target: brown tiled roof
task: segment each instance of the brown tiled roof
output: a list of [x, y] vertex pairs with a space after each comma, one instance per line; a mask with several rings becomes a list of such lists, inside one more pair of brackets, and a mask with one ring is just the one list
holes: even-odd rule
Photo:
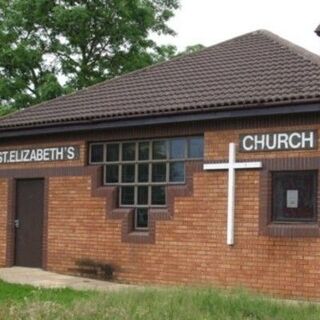
[[179, 57], [167, 62], [142, 69], [110, 80], [66, 96], [60, 97], [52, 100], [7, 116], [0, 120], [0, 130], [22, 127], [33, 127], [62, 124], [98, 121], [108, 121], [118, 119], [130, 119], [136, 117], [151, 117], [157, 115], [180, 114], [189, 112], [216, 111], [228, 108], [236, 109], [256, 106], [320, 101], [320, 57], [309, 52], [267, 31], [259, 30], [210, 47], [196, 53]]

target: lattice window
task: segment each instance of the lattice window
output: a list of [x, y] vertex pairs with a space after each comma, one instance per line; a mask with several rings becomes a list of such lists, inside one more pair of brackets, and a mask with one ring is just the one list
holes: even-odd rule
[[90, 143], [89, 164], [100, 164], [104, 166], [104, 185], [119, 186], [119, 207], [131, 207], [135, 209], [134, 220], [134, 228], [137, 230], [148, 230], [148, 213], [150, 208], [155, 207], [166, 207], [167, 203], [166, 186], [173, 184], [185, 184], [185, 161], [198, 160], [203, 158], [203, 136], [194, 136], [192, 137], [181, 137], [166, 139], [143, 140], [139, 141], [106, 142]]

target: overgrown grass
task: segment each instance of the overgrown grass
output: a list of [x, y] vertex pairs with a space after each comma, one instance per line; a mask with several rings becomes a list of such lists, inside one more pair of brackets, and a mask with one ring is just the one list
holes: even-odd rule
[[74, 319], [81, 320], [102, 319], [119, 320], [171, 320], [203, 320], [207, 319], [236, 320], [299, 320], [303, 319], [309, 320], [320, 319], [320, 306], [315, 304], [297, 303], [288, 303], [276, 301], [261, 297], [252, 295], [240, 290], [229, 292], [207, 288], [187, 288], [157, 289], [133, 289], [124, 291], [104, 293], [75, 291], [68, 289], [38, 289], [28, 286], [12, 285], [0, 281], [0, 319], [29, 319], [36, 320], [41, 319], [52, 320], [61, 319], [70, 320]]

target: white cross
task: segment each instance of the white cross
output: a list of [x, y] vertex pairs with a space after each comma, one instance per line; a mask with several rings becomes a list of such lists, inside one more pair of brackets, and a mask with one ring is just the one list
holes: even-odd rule
[[252, 162], [236, 162], [235, 156], [236, 154], [236, 147], [235, 143], [229, 143], [229, 162], [225, 163], [214, 163], [204, 164], [204, 170], [228, 170], [228, 200], [227, 223], [227, 245], [234, 245], [234, 220], [235, 198], [235, 169], [247, 169], [262, 168], [262, 161]]

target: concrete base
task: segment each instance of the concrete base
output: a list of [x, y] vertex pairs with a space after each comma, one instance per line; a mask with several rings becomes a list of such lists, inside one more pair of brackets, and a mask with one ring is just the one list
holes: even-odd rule
[[78, 290], [89, 290], [110, 291], [131, 288], [135, 287], [127, 285], [104, 281], [90, 279], [79, 277], [58, 274], [51, 272], [45, 271], [41, 269], [37, 269], [21, 267], [12, 267], [10, 268], [0, 268], [0, 279], [7, 282], [11, 283], [31, 285], [36, 287], [51, 288], [70, 288]]

